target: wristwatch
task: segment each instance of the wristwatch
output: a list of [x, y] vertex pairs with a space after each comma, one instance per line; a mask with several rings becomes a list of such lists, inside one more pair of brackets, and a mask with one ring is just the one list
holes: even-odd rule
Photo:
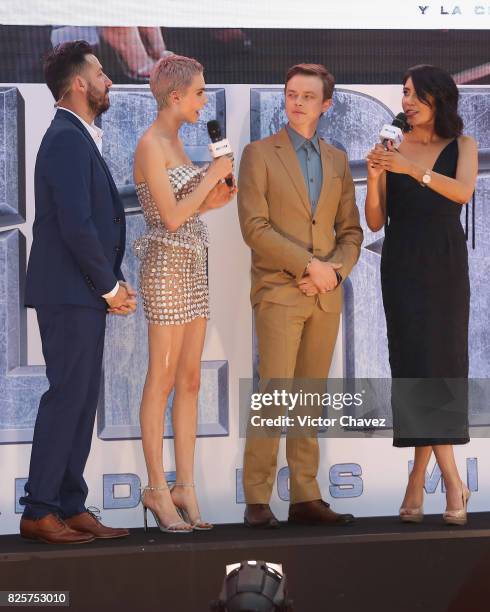
[[421, 183], [424, 187], [430, 184], [432, 178], [431, 171], [430, 169], [427, 169], [422, 177], [422, 181]]

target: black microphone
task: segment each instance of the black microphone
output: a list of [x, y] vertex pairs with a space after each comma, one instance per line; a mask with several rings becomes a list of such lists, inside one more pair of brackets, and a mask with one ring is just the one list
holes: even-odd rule
[[409, 131], [409, 126], [404, 112], [397, 114], [390, 125], [388, 124], [384, 124], [380, 132], [380, 140], [386, 150], [388, 148], [388, 142], [392, 142], [394, 147], [397, 148], [403, 140], [403, 132]]
[[[222, 137], [221, 126], [217, 120], [212, 120], [207, 122], [207, 128], [211, 143], [207, 146], [214, 160], [228, 154], [233, 160], [233, 154], [231, 146], [228, 140]], [[232, 173], [225, 178], [226, 183], [229, 187], [233, 187], [234, 182]]]

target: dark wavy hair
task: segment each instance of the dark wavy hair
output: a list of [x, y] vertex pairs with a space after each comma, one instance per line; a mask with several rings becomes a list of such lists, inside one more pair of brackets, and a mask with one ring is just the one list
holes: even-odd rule
[[87, 55], [93, 54], [93, 50], [90, 44], [82, 39], [77, 41], [67, 42], [58, 45], [45, 57], [43, 69], [46, 83], [56, 101], [58, 101], [66, 94], [73, 76], [80, 73], [85, 65]]
[[[435, 123], [434, 127], [436, 134], [442, 138], [454, 138], [460, 136], [463, 130], [463, 122], [458, 113], [458, 105], [459, 93], [455, 82], [451, 76], [444, 70], [431, 65], [418, 65], [408, 69], [403, 78], [403, 86], [409, 78], [411, 78], [417, 95], [421, 102], [431, 107], [434, 106], [435, 114]], [[429, 96], [433, 97], [433, 106], [429, 100]]]

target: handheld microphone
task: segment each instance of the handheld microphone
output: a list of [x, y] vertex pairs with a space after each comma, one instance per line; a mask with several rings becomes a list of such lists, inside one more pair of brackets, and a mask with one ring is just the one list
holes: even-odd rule
[[[227, 139], [222, 137], [220, 123], [216, 120], [210, 120], [207, 124], [207, 128], [211, 143], [207, 146], [214, 160], [225, 155], [233, 157], [233, 152], [230, 144]], [[233, 187], [234, 182], [231, 174], [224, 179], [226, 183], [229, 187]]]
[[394, 148], [398, 148], [403, 140], [403, 132], [407, 132], [409, 128], [405, 113], [398, 113], [396, 117], [393, 120], [391, 125], [387, 124], [384, 124], [380, 132], [380, 140], [386, 150], [388, 149], [388, 142], [392, 141]]

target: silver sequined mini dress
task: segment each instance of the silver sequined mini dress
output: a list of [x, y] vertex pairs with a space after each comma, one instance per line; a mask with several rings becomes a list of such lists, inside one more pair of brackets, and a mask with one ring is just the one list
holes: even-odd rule
[[[175, 232], [170, 232], [163, 223], [155, 203], [152, 198], [147, 184], [143, 182], [136, 185], [136, 192], [147, 224], [146, 233], [135, 241], [133, 247], [141, 262], [139, 278], [141, 295], [146, 318], [149, 323], [163, 325], [185, 324], [199, 317], [209, 319], [209, 298], [207, 272], [207, 249], [209, 242], [207, 227], [198, 214], [191, 215]], [[168, 175], [177, 203], [192, 192], [202, 179], [205, 170], [190, 164], [167, 169]]]

